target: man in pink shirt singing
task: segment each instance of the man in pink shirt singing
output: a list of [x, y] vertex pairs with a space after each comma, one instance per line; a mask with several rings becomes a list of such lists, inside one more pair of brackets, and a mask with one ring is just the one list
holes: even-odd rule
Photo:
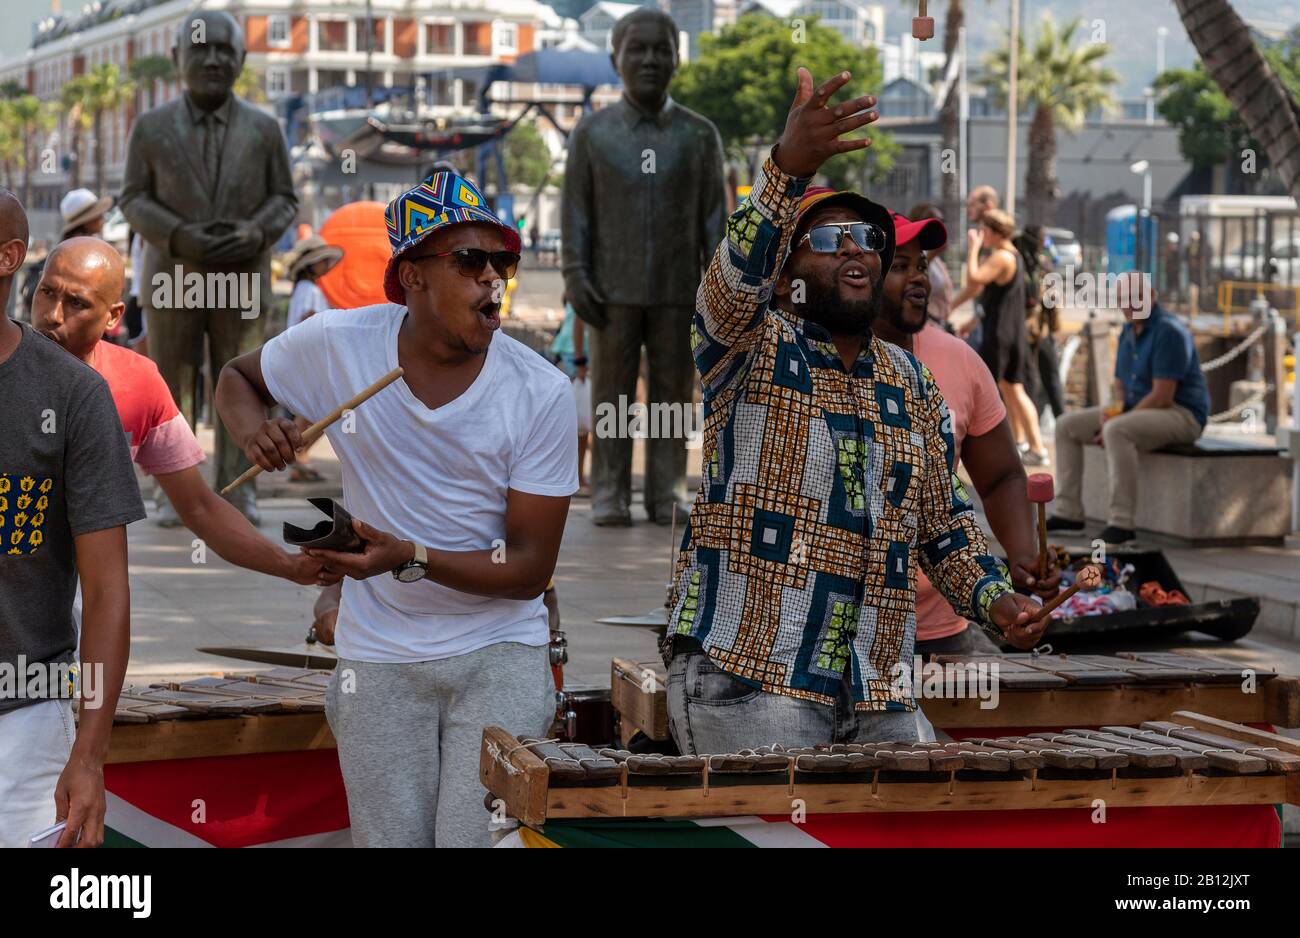
[[[1014, 585], [1053, 597], [1059, 589], [1059, 574], [1040, 581], [1037, 576], [1037, 547], [1033, 509], [1027, 497], [1025, 474], [995, 380], [978, 354], [965, 342], [949, 334], [928, 319], [927, 312], [931, 283], [928, 273], [928, 256], [946, 244], [946, 230], [941, 220], [931, 219], [913, 222], [893, 212], [897, 248], [884, 283], [882, 311], [871, 327], [878, 337], [912, 352], [933, 374], [950, 412], [956, 453], [974, 484], [994, 535], [1005, 552]], [[918, 570], [916, 613], [917, 631], [916, 654], [924, 660], [931, 654], [998, 653], [997, 646], [977, 628], [955, 613], [950, 605]]]

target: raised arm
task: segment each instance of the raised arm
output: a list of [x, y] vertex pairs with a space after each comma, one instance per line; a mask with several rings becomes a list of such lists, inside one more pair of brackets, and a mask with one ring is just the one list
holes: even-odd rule
[[781, 139], [764, 163], [746, 201], [727, 219], [726, 235], [715, 251], [698, 292], [692, 330], [692, 348], [706, 398], [729, 385], [742, 368], [748, 351], [758, 342], [776, 279], [790, 247], [798, 204], [809, 180], [826, 160], [837, 154], [867, 148], [871, 139], [841, 139], [844, 135], [877, 120], [874, 96], [865, 95], [828, 108], [828, 100], [852, 78], [848, 72], [841, 72], [814, 90], [811, 72], [801, 66], [798, 87]]

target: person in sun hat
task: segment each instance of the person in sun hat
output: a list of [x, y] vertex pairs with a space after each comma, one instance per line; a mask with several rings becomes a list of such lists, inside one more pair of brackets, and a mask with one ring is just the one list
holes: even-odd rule
[[[939, 256], [948, 239], [944, 223], [934, 218], [914, 220], [892, 213], [897, 247], [883, 285], [882, 313], [872, 326], [876, 336], [910, 352], [931, 371], [950, 412], [955, 456], [964, 463], [998, 543], [1007, 556], [1013, 583], [1048, 597], [1059, 590], [1059, 575], [1037, 578], [1037, 539], [1034, 513], [1026, 492], [1027, 479], [995, 380], [976, 350], [946, 331], [927, 314], [933, 281], [929, 274], [930, 265], [943, 263]], [[916, 654], [926, 661], [933, 654], [998, 654], [998, 646], [952, 607], [922, 572], [917, 573]]]
[[907, 352], [872, 335], [884, 278], [897, 248], [890, 212], [858, 193], [808, 187], [824, 160], [868, 145], [870, 140], [841, 138], [877, 119], [869, 94], [833, 105], [830, 100], [852, 77], [843, 71], [815, 90], [809, 70], [799, 68], [799, 87], [780, 140], [765, 161], [746, 201], [732, 215], [697, 296], [692, 346], [704, 393], [703, 477], [678, 556], [666, 642], [669, 728], [682, 751], [718, 754], [770, 744], [794, 746], [919, 737], [911, 681], [915, 627], [915, 573], [918, 562], [942, 593], [968, 617], [1011, 634], [1042, 629], [1027, 620], [1037, 604], [1015, 594], [1005, 566], [990, 554], [965, 491], [955, 479], [951, 416], [930, 372]]
[[555, 714], [543, 593], [553, 573], [571, 496], [578, 489], [576, 412], [565, 375], [523, 344], [498, 331], [500, 298], [519, 261], [520, 236], [495, 216], [471, 180], [444, 169], [395, 199], [385, 211], [392, 254], [383, 279], [388, 304], [318, 313], [224, 368], [217, 389], [217, 411], [250, 458], [269, 472], [286, 468], [302, 440], [292, 420], [267, 420], [267, 409], [277, 403], [316, 419], [400, 365], [405, 374], [326, 432], [343, 468], [344, 503], [365, 546], [361, 553], [308, 551], [345, 578], [334, 640], [339, 659], [326, 711], [338, 743], [354, 841], [361, 846], [474, 846], [491, 842], [477, 766], [484, 726], [498, 725], [517, 735], [543, 736]]
[[[114, 200], [111, 196], [100, 197], [87, 188], [77, 188], [66, 193], [60, 202], [60, 214], [62, 225], [59, 238], [60, 242], [79, 236], [101, 237], [104, 225], [104, 218], [113, 206]], [[30, 317], [35, 289], [42, 276], [45, 262], [43, 258], [29, 268], [22, 292], [23, 308]]]
[[[289, 302], [286, 328], [290, 328], [331, 305], [316, 282], [342, 259], [344, 252], [341, 247], [328, 244], [320, 236], [308, 235], [295, 244], [288, 256], [287, 278], [294, 283]], [[292, 481], [314, 482], [323, 479], [320, 473], [310, 462], [310, 446], [300, 454], [289, 475]], [[298, 416], [293, 418], [302, 432], [311, 424], [304, 417]]]

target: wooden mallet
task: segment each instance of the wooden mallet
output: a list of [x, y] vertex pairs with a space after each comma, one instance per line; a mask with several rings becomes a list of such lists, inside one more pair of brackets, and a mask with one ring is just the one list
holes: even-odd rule
[[[353, 410], [401, 377], [405, 371], [399, 366], [381, 378], [369, 387], [339, 406], [325, 417], [314, 423], [301, 433], [302, 445], [298, 451], [306, 450], [319, 439], [325, 429], [341, 418], [346, 411]], [[254, 465], [221, 490], [220, 494], [224, 496], [263, 471], [262, 466]]]
[[1029, 501], [1037, 505], [1039, 541], [1039, 579], [1046, 579], [1047, 573], [1048, 543], [1046, 525], [1046, 505], [1054, 499], [1054, 481], [1051, 475], [1044, 473], [1029, 474], [1027, 481], [1027, 492]]
[[1100, 568], [1094, 565], [1087, 565], [1080, 569], [1073, 584], [1044, 605], [1030, 617], [1029, 622], [1034, 622], [1042, 620], [1081, 589], [1096, 589], [1103, 583], [1103, 574]]
[[919, 0], [919, 15], [913, 18], [912, 27], [912, 34], [914, 38], [923, 41], [933, 38], [935, 34], [935, 28], [934, 19], [927, 15], [927, 0]]

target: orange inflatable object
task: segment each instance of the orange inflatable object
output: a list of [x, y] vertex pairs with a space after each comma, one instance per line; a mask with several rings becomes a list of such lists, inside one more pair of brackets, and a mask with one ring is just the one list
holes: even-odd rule
[[385, 204], [372, 201], [360, 201], [343, 205], [332, 213], [320, 228], [319, 235], [326, 243], [343, 247], [344, 253], [342, 260], [317, 281], [332, 307], [345, 309], [387, 303], [383, 288], [384, 272], [391, 254], [384, 216]]

